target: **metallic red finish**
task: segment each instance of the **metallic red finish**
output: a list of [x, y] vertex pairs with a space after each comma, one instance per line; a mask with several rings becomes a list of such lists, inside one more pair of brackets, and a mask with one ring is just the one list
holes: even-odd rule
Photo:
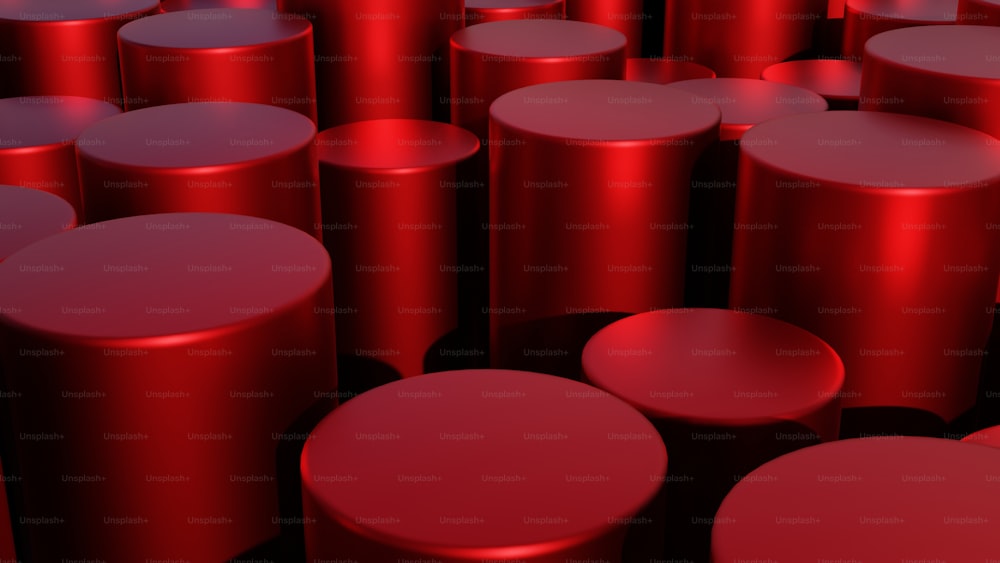
[[249, 215], [283, 222], [321, 238], [317, 159], [314, 143], [316, 126], [304, 116], [286, 109], [265, 105], [233, 102], [176, 104], [131, 111], [105, 120], [86, 129], [77, 140], [81, 184], [88, 223], [138, 214], [186, 211], [206, 211]]
[[50, 95], [68, 95], [95, 98], [121, 106], [121, 90], [116, 39], [116, 31], [127, 22], [146, 16], [161, 13], [158, 0], [4, 0], [0, 5], [0, 75], [7, 78], [0, 82], [0, 98], [19, 96]]
[[715, 72], [710, 68], [692, 62], [664, 59], [630, 58], [626, 62], [626, 80], [638, 81], [662, 84], [667, 84], [684, 80], [717, 78]]
[[404, 378], [424, 373], [424, 357], [434, 342], [457, 327], [456, 191], [459, 180], [455, 166], [477, 154], [479, 143], [472, 133], [452, 125], [428, 121], [395, 119], [362, 121], [326, 130], [317, 135], [323, 216], [323, 239], [332, 259], [337, 303], [338, 349], [342, 355], [353, 355], [386, 363]]
[[36, 241], [72, 228], [77, 226], [76, 214], [72, 206], [65, 200], [49, 193], [22, 187], [0, 185], [0, 262], [15, 252]]
[[565, 12], [567, 19], [571, 20], [598, 24], [621, 32], [627, 38], [626, 57], [640, 57], [642, 53], [642, 40], [643, 22], [652, 17], [643, 11], [643, 0], [566, 0]]
[[370, 0], [360, 4], [355, 0], [278, 0], [280, 11], [302, 15], [314, 25], [317, 87], [321, 129], [355, 121], [386, 118], [430, 119], [437, 114], [446, 115], [448, 84], [448, 38], [464, 26], [463, 0]]
[[701, 0], [672, 0], [667, 3], [665, 21], [664, 56], [681, 58], [710, 67], [721, 77], [758, 78], [763, 68], [806, 50], [812, 46], [813, 31], [817, 21], [823, 18], [828, 9], [826, 0], [761, 0], [750, 2], [743, 0], [728, 0], [707, 4]]
[[465, 370], [429, 374], [384, 385], [350, 400], [320, 422], [303, 449], [301, 465], [305, 516], [316, 521], [305, 528], [308, 560], [347, 559], [363, 563], [431, 559], [445, 563], [476, 563], [495, 560], [552, 563], [591, 559], [620, 563], [625, 525], [659, 492], [667, 466], [667, 453], [653, 425], [621, 400], [581, 383], [534, 373], [500, 370]]
[[957, 22], [957, 0], [846, 0], [843, 45], [843, 55], [858, 61], [862, 60], [866, 42], [877, 34], [896, 29], [917, 26], [953, 24]]
[[496, 21], [526, 19], [565, 19], [565, 7], [564, 0], [465, 0], [465, 26]]
[[277, 4], [276, 0], [161, 0], [161, 5], [163, 12], [170, 12], [186, 10], [218, 8], [233, 8], [277, 10]]
[[829, 59], [805, 60], [783, 62], [765, 68], [760, 76], [762, 80], [793, 85], [811, 90], [823, 96], [830, 105], [830, 109], [857, 109], [861, 86], [862, 65], [856, 61]]
[[979, 370], [992, 319], [1000, 265], [1000, 148], [992, 137], [971, 129], [936, 120], [900, 114], [843, 111], [800, 115], [769, 121], [747, 131], [741, 142], [730, 306], [771, 315], [807, 329], [833, 345], [847, 368], [843, 407], [894, 406], [930, 411], [949, 422], [974, 404]]
[[827, 16], [828, 19], [839, 19], [844, 18], [845, 12], [846, 0], [829, 0]]
[[79, 218], [83, 214], [75, 147], [76, 138], [87, 126], [122, 112], [119, 107], [110, 103], [88, 98], [69, 96], [27, 96], [0, 100], [0, 184], [17, 185], [51, 193], [69, 202]]
[[18, 514], [45, 520], [20, 522], [27, 551], [38, 561], [95, 558], [112, 563], [174, 558], [203, 563], [225, 561], [279, 533], [279, 489], [282, 464], [297, 458], [306, 434], [295, 431], [302, 415], [336, 390], [330, 263], [322, 244], [300, 231], [272, 221], [226, 214], [187, 213], [132, 217], [83, 227], [39, 241], [0, 263], [0, 350], [5, 388], [18, 394], [8, 401], [13, 422], [4, 468], [22, 476], [23, 501]]
[[984, 25], [1000, 25], [1000, 0], [958, 0], [957, 15], [957, 23], [961, 24]]
[[734, 563], [757, 560], [790, 561], [854, 560], [859, 561], [933, 560], [948, 561], [988, 561], [996, 552], [996, 523], [1000, 518], [1000, 504], [988, 501], [996, 496], [996, 468], [1000, 462], [1000, 451], [937, 438], [894, 436], [883, 438], [841, 440], [793, 452], [760, 467], [735, 486], [716, 515], [712, 541], [712, 563]]
[[129, 23], [118, 31], [125, 110], [175, 103], [196, 102], [252, 102], [282, 107], [301, 113], [315, 122], [317, 118], [312, 26], [306, 19], [285, 15], [280, 18], [271, 10], [209, 9], [166, 13]]
[[962, 442], [976, 444], [998, 448], [1000, 448], [1000, 426], [994, 426], [980, 430], [979, 430], [968, 435], [961, 439]]
[[[551, 318], [572, 318], [580, 313], [633, 313], [682, 304], [689, 180], [694, 161], [718, 135], [720, 110], [674, 88], [634, 81], [580, 80], [527, 86], [499, 97], [490, 109], [490, 222], [490, 295], [491, 351], [495, 367], [508, 367], [526, 359], [515, 337], [523, 323]], [[554, 335], [546, 334], [532, 342], [549, 355], [571, 356]]]

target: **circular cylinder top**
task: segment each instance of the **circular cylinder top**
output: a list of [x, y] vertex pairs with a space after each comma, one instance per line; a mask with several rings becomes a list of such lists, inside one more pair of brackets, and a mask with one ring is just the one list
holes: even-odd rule
[[829, 100], [857, 101], [860, 94], [861, 64], [854, 61], [830, 59], [816, 59], [781, 62], [770, 66], [762, 71], [761, 78], [766, 81], [788, 84], [808, 89], [817, 93]]
[[71, 145], [82, 131], [89, 126], [104, 119], [122, 113], [119, 107], [107, 102], [90, 98], [71, 96], [25, 96], [12, 98], [0, 99], [0, 150], [51, 145]]
[[36, 241], [76, 226], [77, 220], [75, 211], [70, 203], [59, 197], [43, 191], [21, 187], [0, 185], [0, 263], [10, 255]]
[[860, 19], [883, 20], [897, 21], [903, 23], [948, 23], [956, 21], [956, 8], [958, 0], [846, 0], [845, 7], [846, 13], [854, 13], [859, 14]]
[[345, 168], [366, 169], [408, 169], [444, 166], [458, 162], [472, 156], [478, 151], [480, 143], [477, 137], [467, 130], [445, 123], [411, 119], [380, 119], [354, 122], [322, 131], [317, 136], [315, 142], [318, 148], [318, 156], [321, 163]]
[[716, 78], [715, 72], [708, 67], [694, 62], [678, 60], [639, 58], [629, 58], [626, 62], [626, 80], [665, 84], [686, 80]]
[[[960, 26], [941, 25], [912, 27], [893, 30], [872, 37], [865, 45], [865, 57], [881, 59], [896, 66], [908, 67], [927, 75], [929, 80], [943, 76], [952, 76], [982, 79], [1000, 79], [1000, 51], [989, 52], [988, 46], [1000, 43], [1000, 27], [991, 26], [964, 25]], [[928, 83], [927, 88], [934, 88], [934, 83]]]
[[[0, 321], [17, 329], [67, 337], [100, 340], [136, 339], [183, 335], [246, 324], [247, 320], [276, 315], [317, 293], [330, 278], [330, 261], [323, 246], [311, 236], [295, 228], [264, 219], [228, 214], [206, 213], [173, 213], [138, 216], [96, 223], [41, 240], [8, 257], [0, 266], [0, 311], [12, 310], [0, 316]], [[174, 339], [156, 338], [160, 344], [174, 343]]]
[[70, 0], [4, 0], [0, 5], [0, 19], [30, 22], [51, 22], [87, 20], [100, 20], [148, 11], [159, 7], [159, 0], [100, 0], [92, 1]]
[[512, 20], [485, 23], [467, 27], [454, 33], [451, 38], [452, 46], [464, 50], [503, 57], [500, 61], [517, 62], [521, 59], [553, 59], [595, 56], [624, 49], [627, 41], [625, 35], [615, 30], [596, 24], [567, 20], [538, 19], [534, 20]]
[[308, 20], [291, 16], [279, 18], [275, 17], [275, 12], [267, 10], [217, 8], [178, 11], [160, 14], [137, 20], [122, 26], [118, 33], [119, 39], [125, 43], [169, 49], [223, 49], [283, 42], [309, 35], [312, 27]]

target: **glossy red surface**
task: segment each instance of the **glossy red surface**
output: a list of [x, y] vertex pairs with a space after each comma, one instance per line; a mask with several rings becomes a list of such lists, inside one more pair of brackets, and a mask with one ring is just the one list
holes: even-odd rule
[[[962, 438], [962, 442], [987, 446], [996, 448], [1000, 448], [1000, 426], [993, 426], [972, 433]], [[997, 480], [1000, 481], [1000, 476]]]
[[370, 562], [423, 557], [450, 563], [496, 560], [556, 563], [585, 557], [620, 562], [622, 526], [656, 496], [667, 468], [667, 453], [653, 426], [625, 402], [584, 384], [541, 374], [500, 370], [469, 370], [429, 374], [384, 385], [349, 401], [319, 422], [303, 451], [301, 468], [306, 516], [317, 520], [307, 528], [307, 551], [310, 559], [335, 557]]
[[861, 60], [865, 50], [865, 42], [878, 34], [895, 29], [916, 26], [953, 24], [957, 22], [957, 10], [958, 0], [846, 0], [842, 54], [855, 60]]
[[466, 0], [464, 4], [466, 26], [497, 21], [528, 19], [565, 19], [565, 5], [564, 0]]
[[628, 58], [626, 62], [626, 80], [665, 84], [686, 80], [716, 78], [715, 73], [710, 68], [691, 62], [662, 59]]
[[477, 154], [479, 142], [470, 132], [448, 124], [416, 120], [371, 120], [339, 126], [322, 132], [317, 136], [324, 224], [324, 242], [332, 258], [338, 308], [344, 312], [337, 315], [339, 353], [373, 359], [389, 365], [403, 377], [424, 373], [424, 358], [433, 343], [457, 326], [456, 186], [459, 180], [455, 166]]
[[79, 217], [83, 217], [83, 212], [77, 166], [75, 144], [77, 136], [87, 127], [103, 119], [121, 113], [120, 108], [107, 102], [74, 96], [27, 96], [0, 100], [0, 183], [27, 187], [54, 194], [70, 203]]
[[973, 405], [979, 370], [992, 320], [1000, 253], [994, 226], [1000, 223], [1000, 149], [991, 136], [952, 124], [909, 115], [846, 111], [805, 114], [768, 121], [746, 132], [741, 142], [730, 306], [775, 316], [813, 332], [837, 349], [847, 369], [843, 406], [903, 406], [930, 411], [949, 421]]
[[21, 187], [0, 185], [0, 262], [15, 252], [38, 240], [77, 226], [76, 213], [70, 204], [63, 199], [48, 193]]
[[961, 24], [982, 25], [1000, 25], [1000, 1], [996, 0], [958, 0], [957, 14], [957, 23]]
[[761, 76], [762, 80], [798, 86], [816, 92], [832, 103], [843, 102], [851, 102], [856, 110], [860, 92], [862, 64], [853, 61], [829, 59], [810, 60], [790, 61], [776, 64], [763, 69]]
[[734, 487], [716, 515], [712, 541], [712, 562], [768, 561], [894, 561], [898, 560], [985, 561], [996, 555], [995, 524], [1000, 518], [1000, 505], [988, 500], [997, 497], [1000, 480], [996, 470], [1000, 463], [1000, 451], [942, 439], [894, 436], [888, 438], [854, 439], [819, 445], [788, 454], [757, 469]]
[[0, 345], [5, 389], [16, 398], [9, 401], [11, 424], [3, 467], [22, 477], [19, 513], [47, 524], [21, 526], [25, 548], [35, 559], [50, 561], [94, 556], [109, 562], [178, 558], [194, 562], [224, 561], [279, 534], [279, 468], [285, 455], [296, 459], [304, 436], [292, 433], [302, 414], [336, 390], [330, 268], [325, 249], [311, 236], [276, 222], [236, 215], [193, 213], [132, 217], [83, 227], [44, 239], [19, 251], [0, 264]]
[[626, 57], [638, 57], [642, 55], [642, 35], [644, 21], [653, 17], [644, 11], [643, 0], [566, 0], [565, 12], [567, 19], [598, 24], [621, 32], [627, 38]]
[[88, 223], [137, 214], [185, 211], [205, 211], [242, 214], [272, 219], [294, 226], [321, 238], [317, 160], [314, 145], [315, 125], [301, 114], [268, 105], [233, 102], [176, 104], [134, 110], [96, 123], [81, 133], [77, 143], [81, 184]]

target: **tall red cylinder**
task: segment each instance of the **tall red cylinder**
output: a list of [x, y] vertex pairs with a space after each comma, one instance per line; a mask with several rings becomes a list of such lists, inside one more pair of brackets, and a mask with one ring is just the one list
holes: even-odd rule
[[627, 37], [626, 53], [628, 57], [642, 57], [642, 49], [643, 25], [647, 20], [651, 20], [652, 16], [643, 10], [643, 0], [566, 0], [565, 10], [567, 19], [592, 23], [604, 26], [618, 31]]

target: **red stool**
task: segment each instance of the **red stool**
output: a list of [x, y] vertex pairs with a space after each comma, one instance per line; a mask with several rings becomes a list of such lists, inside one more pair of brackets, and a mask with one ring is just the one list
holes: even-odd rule
[[121, 109], [110, 103], [87, 98], [67, 96], [31, 96], [0, 100], [0, 138], [15, 141], [0, 145], [0, 184], [16, 185], [51, 193], [69, 202], [79, 218], [83, 215], [75, 147], [76, 137], [87, 127], [103, 119], [121, 113]]
[[640, 58], [629, 58], [626, 62], [626, 80], [665, 84], [686, 80], [716, 78], [715, 72], [709, 68], [692, 62], [679, 60]]
[[988, 561], [997, 555], [996, 522], [1000, 520], [1000, 504], [990, 501], [998, 494], [1000, 451], [941, 439], [913, 437], [887, 437], [888, 439], [851, 439], [815, 446], [789, 454], [764, 465], [746, 477], [729, 493], [715, 517], [712, 535], [712, 562], [780, 561]]
[[996, 0], [958, 0], [957, 15], [957, 23], [962, 24], [985, 25], [1000, 25], [1000, 1]]
[[71, 205], [63, 199], [48, 193], [21, 187], [0, 185], [0, 262], [12, 254], [36, 241], [72, 228], [77, 226], [76, 215]]
[[[976, 431], [970, 434], [961, 439], [962, 442], [984, 445], [996, 448], [1000, 448], [1000, 426], [995, 426]], [[1000, 477], [997, 477], [995, 481], [1000, 482]]]
[[857, 110], [860, 93], [862, 68], [860, 63], [847, 60], [827, 59], [809, 60], [789, 61], [769, 66], [762, 71], [761, 80], [793, 85], [811, 90], [823, 96], [827, 101], [831, 110]]
[[570, 20], [598, 24], [618, 31], [627, 37], [626, 53], [628, 57], [642, 57], [642, 39], [643, 23], [653, 17], [649, 14], [645, 13], [643, 9], [643, 0], [565, 0], [566, 4], [565, 8], [566, 18]]
[[671, 57], [689, 57], [691, 61], [710, 67], [721, 77], [758, 78], [765, 67], [807, 50], [812, 46], [814, 28], [827, 12], [827, 0], [769, 0], [763, 3], [740, 0], [723, 0], [707, 4], [701, 0], [671, 0], [666, 7], [663, 55]]
[[687, 231], [689, 179], [695, 161], [717, 137], [720, 115], [717, 107], [671, 87], [633, 81], [581, 80], [542, 84], [519, 89], [498, 98], [491, 107], [490, 138], [490, 200], [491, 352], [494, 367], [540, 371], [573, 377], [579, 376], [579, 351], [595, 331], [623, 314], [681, 305], [683, 296], [685, 242]]
[[957, 22], [957, 4], [959, 0], [846, 0], [844, 20], [843, 55], [856, 61], [861, 61], [865, 52], [865, 43], [874, 36], [887, 31], [914, 26], [939, 25], [953, 24]]
[[130, 20], [160, 13], [159, 0], [122, 0], [114, 2], [86, 2], [78, 0], [5, 0], [0, 5], [0, 74], [0, 98], [19, 96], [64, 95], [94, 98], [122, 106], [121, 85], [117, 55], [116, 31]]
[[312, 26], [305, 18], [277, 17], [272, 10], [212, 9], [165, 13], [129, 23], [119, 30], [118, 36], [126, 110], [176, 103], [234, 101], [268, 104], [299, 112], [315, 122], [317, 118]]
[[16, 509], [26, 552], [39, 561], [87, 558], [118, 562], [176, 558], [200, 562], [227, 560], [279, 534], [285, 519], [296, 519], [283, 504], [298, 485], [295, 468], [307, 432], [323, 413], [325, 398], [336, 389], [332, 317], [321, 313], [333, 307], [329, 259], [320, 243], [300, 231], [272, 221], [229, 214], [190, 213], [140, 216], [100, 223], [49, 237], [14, 254], [0, 264], [0, 346], [5, 390], [19, 394], [10, 402], [12, 426], [5, 436], [4, 469], [22, 477], [23, 496]]
[[529, 19], [565, 19], [565, 7], [564, 0], [465, 0], [465, 25], [468, 26], [476, 24], [510, 20]]
[[1000, 223], [1000, 149], [993, 138], [975, 130], [932, 119], [891, 113], [842, 111], [799, 115], [766, 122], [748, 131], [742, 139], [736, 220], [739, 226], [734, 239], [731, 305], [775, 316], [809, 330], [835, 347], [847, 369], [843, 406], [899, 408], [927, 412], [949, 422], [975, 404], [979, 370], [990, 327], [1000, 259], [997, 234], [989, 226]]
[[500, 560], [539, 563], [597, 560], [619, 563], [628, 526], [660, 490], [667, 466], [666, 450], [652, 425], [627, 404], [585, 384], [539, 374], [499, 370], [469, 370], [433, 373], [388, 384], [353, 398], [325, 418], [313, 431], [303, 451], [301, 465], [308, 560], [340, 559], [368, 563], [414, 560], [471, 563]]
[[301, 114], [268, 105], [233, 102], [174, 104], [127, 112], [92, 125], [81, 134], [78, 143], [78, 161], [87, 223], [149, 213], [200, 211], [244, 214], [283, 222], [321, 238], [317, 159], [314, 145], [315, 125]]
[[594, 335], [583, 350], [582, 361], [585, 380], [633, 405], [657, 426], [671, 454], [671, 474], [666, 487], [668, 552], [672, 557], [702, 560], [708, 554], [711, 518], [726, 493], [741, 477], [764, 462], [804, 446], [838, 438], [839, 398], [844, 378], [844, 365], [830, 346], [805, 330], [772, 318], [721, 309], [668, 309], [635, 315], [613, 323]]
[[317, 138], [321, 176], [325, 244], [332, 258], [337, 304], [338, 349], [342, 357], [376, 361], [392, 369], [395, 377], [423, 374], [432, 346], [458, 326], [456, 291], [460, 269], [456, 256], [456, 194], [461, 177], [457, 167], [475, 155], [480, 143], [472, 133], [452, 125], [428, 121], [394, 119], [357, 122], [322, 131]]

